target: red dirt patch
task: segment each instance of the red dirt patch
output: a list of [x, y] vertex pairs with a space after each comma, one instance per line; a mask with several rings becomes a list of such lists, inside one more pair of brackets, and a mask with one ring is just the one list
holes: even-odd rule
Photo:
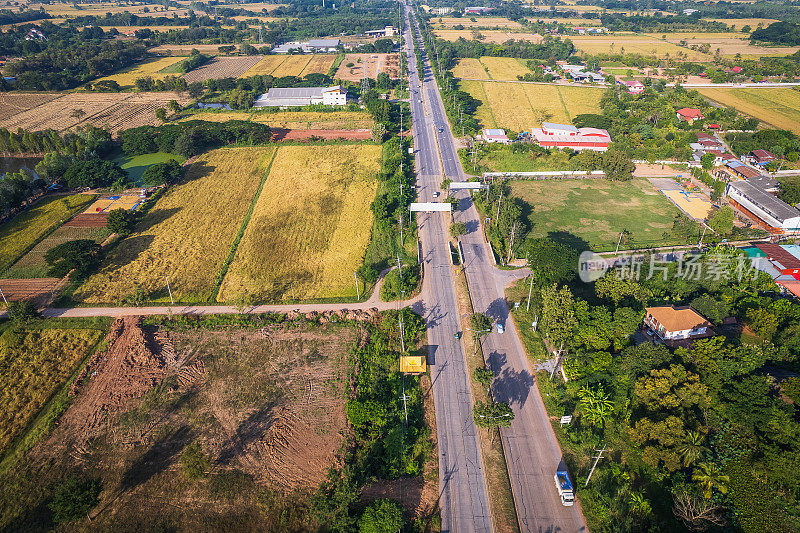
[[328, 140], [335, 140], [339, 139], [346, 140], [368, 140], [372, 138], [371, 130], [367, 129], [345, 130], [298, 129], [290, 129], [272, 128], [273, 138], [274, 141], [301, 141], [310, 140], [313, 138], [318, 138]]
[[0, 279], [0, 288], [8, 301], [32, 300], [36, 303], [48, 299], [59, 289], [60, 278], [37, 278], [35, 279]]

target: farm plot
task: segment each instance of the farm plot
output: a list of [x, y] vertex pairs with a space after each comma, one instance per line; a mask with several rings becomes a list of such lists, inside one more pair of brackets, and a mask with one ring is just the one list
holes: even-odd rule
[[285, 61], [292, 56], [286, 55], [268, 55], [263, 57], [260, 61], [245, 72], [241, 77], [247, 77], [255, 75], [270, 75]]
[[2, 92], [0, 95], [0, 123], [3, 123], [15, 115], [22, 112], [27, 111], [41, 105], [61, 96], [59, 93], [14, 93]]
[[[709, 44], [712, 55], [717, 49], [723, 57], [734, 57], [738, 54], [745, 58], [755, 58], [767, 56], [782, 56], [791, 54], [797, 51], [800, 47], [775, 47], [752, 45], [746, 35], [739, 33], [672, 33], [666, 35], [668, 42], [676, 45], [683, 41], [689, 46]], [[661, 36], [654, 34], [648, 34], [652, 37], [657, 38]]]
[[434, 17], [430, 22], [438, 26], [449, 27], [460, 25], [466, 28], [480, 27], [495, 28], [521, 28], [522, 26], [519, 22], [508, 19], [504, 17], [475, 17], [474, 23], [470, 18], [456, 17]]
[[287, 112], [255, 113], [251, 116], [251, 121], [267, 124], [272, 127], [286, 129], [342, 130], [371, 129], [375, 123], [369, 113], [357, 111], [352, 112], [348, 111], [323, 112], [305, 111], [285, 111]]
[[465, 81], [461, 83], [462, 89], [470, 93], [473, 97], [482, 102], [477, 109], [476, 116], [484, 127], [496, 127], [507, 128], [513, 131], [523, 131], [547, 121], [569, 124], [575, 115], [583, 113], [600, 113], [599, 103], [603, 93], [603, 88], [583, 87], [564, 87], [555, 85], [469, 81]]
[[542, 42], [544, 38], [540, 34], [508, 31], [500, 30], [449, 30], [434, 30], [434, 34], [438, 37], [450, 41], [456, 41], [461, 38], [468, 40], [472, 40], [475, 38], [473, 32], [476, 32], [484, 38], [478, 40], [484, 43], [502, 44], [510, 40], [519, 40], [536, 43]]
[[287, 55], [286, 59], [271, 73], [275, 77], [296, 76], [300, 76], [302, 72], [310, 62], [312, 57], [313, 56], [303, 54], [301, 55]]
[[17, 215], [8, 222], [0, 225], [0, 275], [4, 271], [39, 240], [53, 231], [71, 216], [81, 211], [95, 199], [96, 195], [82, 194], [77, 195], [48, 197], [40, 201], [32, 208]]
[[452, 70], [453, 76], [460, 79], [489, 79], [489, 75], [486, 71], [484, 66], [479, 59], [473, 58], [463, 58], [465, 59], [460, 59]]
[[101, 331], [89, 329], [25, 329], [20, 332], [8, 329], [3, 333], [0, 345], [0, 388], [3, 400], [0, 404], [0, 451], [5, 451], [11, 441], [23, 431], [48, 399], [68, 378], [100, 338]]
[[538, 237], [545, 237], [551, 232], [567, 232], [586, 241], [593, 251], [614, 250], [620, 231], [627, 230], [631, 232], [631, 246], [638, 247], [677, 244], [683, 244], [682, 240], [671, 235], [673, 221], [679, 210], [646, 180], [635, 179], [627, 182], [614, 182], [603, 180], [569, 180], [515, 181], [511, 182], [512, 193], [533, 207], [528, 217], [532, 235]]
[[[57, 293], [62, 280], [58, 278], [42, 278], [8, 279], [2, 278], [0, 281], [0, 288], [9, 302], [25, 300], [31, 300], [38, 306], [43, 306]], [[0, 302], [0, 309], [5, 307], [5, 302]]]
[[309, 62], [302, 71], [300, 75], [303, 76], [314, 73], [327, 74], [337, 57], [337, 54], [318, 54], [312, 56]]
[[183, 181], [166, 192], [136, 227], [133, 234], [117, 245], [104, 262], [99, 272], [89, 278], [76, 292], [75, 298], [88, 303], [119, 302], [135, 294], [141, 294], [152, 300], [169, 301], [164, 279], [167, 275], [175, 300], [182, 302], [204, 302], [211, 298], [215, 290], [215, 279], [248, 210], [274, 153], [274, 148], [248, 148], [217, 149], [198, 158], [189, 168]]
[[51, 128], [61, 131], [88, 123], [97, 126], [108, 126], [113, 132], [132, 127], [159, 123], [155, 117], [155, 110], [160, 107], [165, 107], [170, 100], [176, 100], [183, 105], [189, 101], [188, 94], [165, 92], [155, 93], [68, 93], [33, 108], [16, 114], [5, 120], [0, 120], [0, 126], [13, 130], [20, 128], [33, 131]]
[[736, 31], [740, 31], [745, 25], [749, 26], [754, 30], [760, 23], [765, 27], [779, 20], [774, 19], [758, 18], [743, 18], [717, 19], [711, 18], [705, 20], [720, 22], [734, 27]]
[[532, 72], [519, 61], [514, 58], [492, 57], [485, 56], [479, 60], [488, 71], [490, 78], [494, 80], [516, 81], [518, 75], [523, 76]]
[[90, 239], [101, 244], [112, 232], [106, 228], [71, 227], [61, 226], [35, 246], [26, 254], [11, 266], [3, 275], [9, 278], [44, 278], [48, 276], [49, 267], [44, 258], [46, 252], [56, 246], [65, 242], [82, 239]]
[[399, 67], [398, 63], [399, 59], [397, 54], [346, 54], [334, 77], [348, 81], [359, 81], [365, 76], [374, 80], [381, 73], [385, 73], [392, 78], [397, 78], [399, 74]]
[[299, 299], [330, 298], [347, 298], [357, 295], [352, 274], [361, 264], [371, 234], [372, 214], [369, 208], [377, 189], [375, 174], [379, 170], [380, 147], [372, 145], [287, 146], [279, 148], [262, 193], [255, 205], [255, 209], [218, 295], [219, 301], [237, 301], [242, 298], [258, 301], [278, 301], [293, 296]]
[[202, 53], [213, 54], [219, 53], [219, 48], [222, 46], [233, 46], [238, 47], [238, 43], [230, 43], [226, 44], [168, 44], [160, 45], [149, 50], [160, 55], [168, 55], [187, 56], [191, 54], [193, 49]]
[[150, 77], [154, 79], [162, 79], [170, 74], [160, 72], [163, 70], [172, 67], [184, 59], [183, 57], [161, 57], [163, 58], [150, 59], [124, 69], [119, 72], [95, 81], [111, 80], [116, 82], [124, 88], [130, 88], [134, 86], [136, 80], [140, 78]]
[[731, 88], [702, 88], [698, 91], [704, 96], [723, 105], [732, 107], [743, 113], [754, 117], [777, 128], [790, 130], [800, 135], [800, 91], [789, 88]]
[[685, 53], [688, 60], [705, 62], [713, 60], [713, 55], [691, 50], [657, 38], [638, 35], [615, 35], [602, 37], [586, 36], [575, 36], [570, 38], [577, 50], [588, 54], [611, 53], [630, 53], [663, 58], [667, 56], [676, 57]]
[[222, 57], [214, 58], [208, 63], [183, 75], [183, 77], [188, 83], [197, 82], [203, 82], [210, 79], [229, 78], [235, 78], [239, 77], [260, 61], [263, 56], [244, 56], [242, 57]]

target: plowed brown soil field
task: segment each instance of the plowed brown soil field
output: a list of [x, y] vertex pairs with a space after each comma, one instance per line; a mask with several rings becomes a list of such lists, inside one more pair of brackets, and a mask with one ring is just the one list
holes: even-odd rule
[[241, 57], [221, 57], [215, 58], [206, 64], [183, 75], [183, 78], [189, 83], [229, 77], [236, 78], [242, 75], [262, 60], [262, 56], [243, 56]]

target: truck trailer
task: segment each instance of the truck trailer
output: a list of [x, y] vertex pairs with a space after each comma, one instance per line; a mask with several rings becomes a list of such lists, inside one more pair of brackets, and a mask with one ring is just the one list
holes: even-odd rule
[[557, 489], [561, 499], [562, 505], [567, 506], [572, 506], [574, 503], [574, 493], [572, 484], [567, 469], [559, 470], [555, 473], [554, 478]]

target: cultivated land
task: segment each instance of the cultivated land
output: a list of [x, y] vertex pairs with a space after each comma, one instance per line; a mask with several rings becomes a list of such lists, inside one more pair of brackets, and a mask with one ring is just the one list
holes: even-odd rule
[[702, 95], [714, 101], [724, 105], [733, 107], [741, 112], [754, 117], [777, 128], [790, 130], [800, 135], [800, 91], [789, 88], [749, 89], [702, 88], [698, 90]]
[[160, 123], [155, 116], [155, 109], [165, 108], [170, 100], [176, 100], [182, 105], [191, 101], [186, 93], [163, 92], [143, 93], [82, 93], [78, 92], [60, 95], [35, 107], [24, 110], [0, 120], [0, 126], [12, 130], [19, 128], [31, 131], [43, 130], [48, 128], [62, 131], [81, 125], [90, 124], [100, 127], [108, 126], [113, 133], [129, 128], [145, 125], [155, 125]]
[[0, 404], [0, 452], [5, 452], [10, 442], [22, 432], [48, 399], [69, 377], [99, 339], [101, 335], [100, 331], [88, 329], [24, 329], [17, 331], [7, 328], [0, 338], [0, 388], [3, 400]]
[[603, 180], [568, 180], [510, 181], [513, 194], [532, 206], [528, 217], [531, 227], [530, 236], [543, 237], [552, 232], [567, 232], [586, 241], [594, 252], [614, 250], [621, 230], [631, 231], [631, 247], [639, 247], [676, 244], [680, 241], [670, 236], [674, 217], [680, 213], [677, 208], [646, 180], [635, 179], [627, 182], [614, 182]]
[[89, 194], [78, 194], [70, 196], [51, 196], [39, 201], [34, 207], [19, 214], [0, 226], [0, 275], [40, 239], [51, 232], [72, 216], [82, 210], [94, 200], [97, 196]]
[[145, 170], [154, 164], [166, 162], [171, 160], [175, 160], [181, 163], [185, 161], [184, 157], [179, 155], [162, 152], [145, 154], [129, 157], [123, 157], [116, 161], [126, 173], [131, 181], [135, 184], [137, 184]]
[[42, 8], [47, 12], [58, 17], [71, 17], [93, 15], [103, 17], [107, 12], [116, 13], [126, 12], [142, 16], [171, 16], [176, 13], [179, 16], [186, 16], [187, 10], [185, 9], [166, 8], [162, 5], [158, 4], [149, 4], [145, 3], [134, 5], [124, 5], [112, 3], [81, 3], [78, 7], [76, 4], [59, 2], [46, 4], [36, 3], [29, 4], [30, 9], [35, 10]]
[[743, 18], [721, 19], [716, 19], [712, 18], [707, 20], [719, 22], [735, 27], [737, 31], [742, 29], [746, 25], [750, 26], [752, 30], [755, 30], [760, 23], [765, 27], [770, 25], [770, 24], [779, 21], [775, 19], [753, 18]]
[[[173, 71], [175, 65], [184, 59], [183, 57], [164, 57], [162, 58], [152, 59], [146, 60], [138, 64], [126, 68], [115, 74], [101, 78], [95, 81], [109, 80], [116, 81], [123, 88], [130, 88], [134, 86], [136, 79], [148, 77], [155, 79], [162, 79], [169, 75], [180, 75]], [[166, 69], [174, 72], [161, 72]]]
[[[767, 56], [782, 56], [791, 54], [797, 51], [800, 47], [773, 47], [752, 45], [746, 35], [739, 33], [677, 33], [666, 34], [666, 41], [676, 45], [685, 40], [688, 46], [710, 44], [710, 53], [714, 54], [718, 48], [721, 55], [727, 57], [733, 57], [738, 53], [744, 58], [755, 58]], [[660, 39], [662, 34], [646, 34], [651, 37]]]
[[507, 80], [516, 81], [518, 76], [523, 76], [532, 72], [522, 62], [514, 58], [488, 57], [479, 58], [481, 63], [489, 75], [490, 79], [497, 80]]
[[[26, 512], [46, 503], [47, 493], [36, 486], [48, 486], [76, 469], [101, 478], [104, 490], [92, 519], [93, 528], [118, 531], [154, 530], [162, 527], [182, 531], [305, 531], [315, 521], [307, 515], [308, 498], [324, 479], [328, 468], [339, 463], [338, 453], [348, 430], [345, 409], [348, 387], [348, 354], [362, 335], [355, 324], [227, 325], [222, 318], [219, 326], [194, 327], [188, 322], [170, 330], [132, 318], [115, 321], [106, 340], [106, 351], [90, 361], [86, 375], [98, 371], [90, 380], [81, 380], [74, 399], [51, 435], [19, 460], [0, 489], [0, 528], [7, 529], [11, 520], [18, 530], [42, 530], [49, 514]], [[203, 465], [197, 474], [183, 466], [193, 449]]]
[[544, 40], [540, 34], [518, 32], [499, 30], [434, 30], [434, 34], [438, 37], [450, 41], [455, 41], [461, 38], [468, 40], [473, 40], [476, 31], [483, 37], [480, 41], [486, 43], [502, 44], [509, 40], [520, 40], [538, 43]]
[[447, 28], [459, 25], [469, 28], [479, 27], [496, 28], [522, 28], [521, 23], [502, 17], [476, 17], [474, 22], [468, 17], [434, 17], [431, 21], [434, 27], [442, 27]]
[[212, 122], [224, 122], [230, 120], [240, 120], [257, 122], [267, 124], [275, 128], [298, 130], [341, 130], [370, 129], [375, 124], [369, 113], [360, 111], [335, 111], [331, 112], [309, 111], [248, 112], [230, 111], [202, 111], [186, 116], [180, 120], [202, 120]]
[[[346, 54], [335, 75], [335, 78], [351, 81], [359, 81], [365, 76], [372, 79], [376, 79], [378, 74], [385, 73], [391, 78], [396, 79], [399, 75], [399, 58], [397, 54]], [[346, 66], [352, 63], [353, 67]]]
[[297, 76], [299, 77], [314, 73], [326, 74], [338, 56], [334, 54], [290, 55], [272, 55], [264, 56], [260, 61], [245, 72], [241, 77], [246, 77], [256, 75], [264, 75], [268, 74], [275, 77], [290, 76]]
[[14, 115], [34, 108], [61, 96], [59, 93], [13, 93], [5, 92], [0, 94], [0, 123], [4, 122]]
[[643, 35], [625, 34], [617, 34], [613, 35], [593, 36], [569, 36], [577, 50], [590, 54], [607, 53], [622, 53], [631, 53], [659, 57], [680, 57], [686, 53], [686, 59], [693, 61], [709, 62], [713, 60], [713, 55], [691, 50], [657, 38]]
[[45, 253], [54, 247], [65, 242], [82, 239], [91, 239], [101, 244], [111, 233], [107, 228], [72, 227], [61, 226], [35, 246], [8, 269], [2, 276], [9, 278], [44, 278], [48, 276], [49, 267], [44, 258]]
[[470, 81], [462, 81], [460, 84], [462, 89], [481, 102], [476, 114], [483, 127], [499, 127], [519, 131], [526, 130], [539, 125], [544, 121], [563, 123], [570, 123], [573, 117], [579, 114], [601, 112], [599, 104], [604, 89], [591, 87], [569, 87], [547, 84], [509, 83]]
[[190, 55], [192, 50], [195, 49], [202, 53], [213, 54], [218, 54], [220, 46], [234, 46], [238, 48], [238, 43], [221, 43], [219, 44], [170, 44], [160, 45], [151, 49], [150, 52], [157, 53], [163, 55], [173, 55], [186, 56]]
[[169, 301], [165, 279], [167, 275], [175, 300], [182, 302], [206, 302], [215, 294], [215, 280], [263, 178], [275, 149], [270, 148], [232, 148], [215, 150], [198, 158], [188, 170], [185, 178], [179, 185], [169, 188], [137, 226], [133, 234], [117, 245], [105, 260], [101, 269], [76, 291], [75, 298], [88, 303], [119, 302], [137, 292], [152, 300]]
[[183, 78], [189, 83], [201, 81], [202, 82], [211, 79], [227, 78], [231, 77], [235, 78], [239, 77], [260, 61], [263, 56], [244, 56], [240, 57], [218, 57], [213, 59], [204, 65], [183, 75]]
[[374, 176], [379, 169], [380, 147], [376, 145], [323, 145], [319, 146], [288, 146], [279, 148], [264, 187], [218, 295], [219, 301], [273, 301], [289, 298], [304, 299], [357, 296], [353, 274], [361, 264], [370, 238], [373, 217], [369, 207], [375, 196], [378, 183]]

